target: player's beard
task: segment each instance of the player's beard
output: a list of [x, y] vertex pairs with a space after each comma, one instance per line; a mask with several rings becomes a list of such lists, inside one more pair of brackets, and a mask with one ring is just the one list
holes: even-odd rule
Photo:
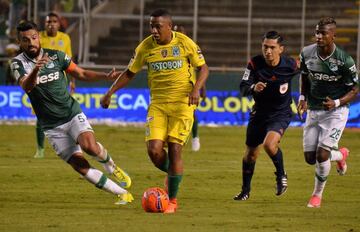
[[[27, 52], [26, 53], [29, 57], [33, 59], [39, 56], [40, 52], [40, 47], [30, 46], [32, 47], [29, 47]], [[36, 49], [31, 49], [34, 48]]]

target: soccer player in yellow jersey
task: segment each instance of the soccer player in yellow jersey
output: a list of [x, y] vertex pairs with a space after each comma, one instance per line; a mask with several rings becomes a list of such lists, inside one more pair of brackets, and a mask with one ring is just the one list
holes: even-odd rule
[[71, 40], [68, 34], [59, 31], [60, 27], [60, 23], [59, 16], [57, 13], [51, 12], [46, 16], [45, 23], [45, 30], [40, 32], [40, 42], [42, 47], [45, 48], [49, 48], [51, 49], [63, 51], [65, 53], [70, 57], [72, 57]]
[[[60, 18], [58, 14], [51, 11], [45, 18], [45, 30], [39, 33], [40, 37], [40, 43], [42, 48], [46, 48], [51, 49], [62, 51], [70, 57], [72, 57], [71, 41], [69, 35], [65, 33], [59, 31], [60, 27]], [[37, 158], [44, 158], [44, 145], [45, 135], [38, 123], [37, 122], [36, 126], [37, 150], [34, 157]], [[70, 94], [74, 93], [75, 87], [75, 79], [72, 77], [70, 77]]]
[[[157, 9], [150, 16], [150, 30], [152, 35], [143, 40], [136, 49], [134, 55], [129, 64], [127, 69], [121, 74], [106, 93], [101, 100], [102, 107], [107, 108], [111, 102], [111, 95], [124, 86], [142, 69], [143, 65], [147, 65], [148, 85], [150, 89], [151, 101], [148, 111], [146, 126], [146, 142], [148, 154], [154, 165], [161, 170], [167, 173], [167, 184], [170, 203], [165, 213], [174, 213], [177, 208], [177, 202], [176, 198], [179, 185], [181, 181], [183, 172], [182, 150], [184, 144], [187, 140], [190, 133], [193, 121], [193, 114], [196, 107], [199, 103], [200, 93], [200, 89], [206, 82], [209, 72], [203, 56], [200, 49], [190, 38], [183, 34], [178, 32], [172, 31], [172, 21], [170, 13], [163, 9]], [[198, 70], [197, 80], [190, 68], [196, 67]], [[167, 146], [167, 151], [163, 148]]]

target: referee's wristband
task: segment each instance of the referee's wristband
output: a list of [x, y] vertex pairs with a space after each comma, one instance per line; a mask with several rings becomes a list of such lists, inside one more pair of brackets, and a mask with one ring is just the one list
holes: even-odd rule
[[304, 95], [300, 95], [298, 99], [298, 101], [305, 100], [305, 96]]
[[340, 99], [335, 99], [334, 102], [335, 103], [335, 107], [339, 107], [340, 105]]

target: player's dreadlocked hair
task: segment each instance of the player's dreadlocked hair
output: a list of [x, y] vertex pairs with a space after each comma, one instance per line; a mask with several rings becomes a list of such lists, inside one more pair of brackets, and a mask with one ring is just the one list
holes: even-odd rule
[[319, 20], [318, 25], [319, 26], [323, 26], [327, 25], [332, 24], [336, 26], [336, 22], [334, 18], [332, 17], [323, 17]]
[[273, 39], [277, 40], [278, 45], [279, 44], [282, 44], [283, 40], [284, 40], [282, 36], [276, 31], [270, 31], [266, 33], [263, 36], [262, 40], [264, 41], [266, 39]]

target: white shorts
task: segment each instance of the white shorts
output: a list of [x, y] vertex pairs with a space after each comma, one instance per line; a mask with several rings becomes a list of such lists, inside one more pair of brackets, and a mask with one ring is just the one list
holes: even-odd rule
[[84, 113], [80, 113], [73, 117], [70, 121], [55, 128], [48, 130], [44, 132], [49, 141], [53, 148], [60, 158], [67, 162], [74, 153], [82, 152], [81, 147], [77, 143], [77, 139], [80, 134], [84, 132], [90, 131], [94, 132], [86, 117]]
[[338, 143], [340, 139], [347, 122], [349, 111], [349, 107], [343, 106], [330, 111], [320, 110], [308, 110], [303, 134], [303, 146], [304, 152], [316, 151], [317, 147], [321, 147], [327, 150], [336, 149], [338, 148]]

